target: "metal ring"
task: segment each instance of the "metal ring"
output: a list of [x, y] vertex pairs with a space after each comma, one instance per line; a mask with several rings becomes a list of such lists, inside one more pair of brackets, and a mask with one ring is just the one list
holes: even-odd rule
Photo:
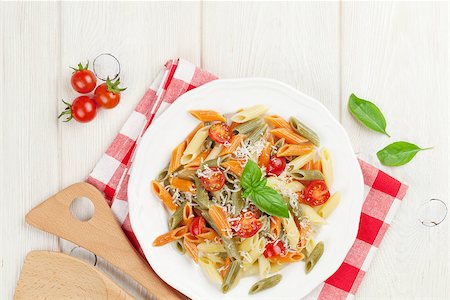
[[439, 199], [431, 198], [429, 201], [422, 204], [421, 207], [426, 205], [428, 203], [435, 201], [439, 202], [445, 209], [445, 213], [443, 216], [440, 220], [435, 220], [420, 218], [418, 219], [420, 223], [424, 226], [429, 227], [434, 227], [440, 224], [446, 219], [448, 212], [448, 208], [445, 202]]
[[[119, 61], [115, 56], [110, 53], [104, 53], [100, 54], [94, 59], [93, 64], [93, 70], [96, 77], [101, 80], [106, 81], [108, 78], [109, 77], [110, 80], [114, 80], [119, 77], [121, 70], [121, 66]], [[96, 71], [96, 67], [95, 67], [97, 59], [102, 56], [110, 56], [117, 62], [118, 70], [116, 74], [113, 75], [115, 76], [111, 78], [110, 76], [107, 76], [107, 78], [103, 78], [99, 76], [98, 72]]]

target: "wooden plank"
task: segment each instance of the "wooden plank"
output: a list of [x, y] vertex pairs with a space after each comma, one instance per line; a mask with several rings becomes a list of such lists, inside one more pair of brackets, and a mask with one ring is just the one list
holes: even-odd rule
[[[61, 178], [61, 188], [85, 179], [143, 95], [166, 60], [180, 56], [196, 64], [200, 64], [200, 3], [123, 3], [63, 2], [62, 7], [62, 51], [61, 83], [64, 98], [73, 100], [77, 95], [70, 87], [71, 72], [68, 67], [88, 59], [92, 61], [98, 55], [106, 52], [114, 54], [121, 62], [121, 78], [124, 86], [129, 88], [123, 93], [121, 103], [113, 110], [99, 110], [97, 118], [88, 124], [62, 124], [60, 128]], [[99, 267], [138, 298], [147, 298], [146, 292], [136, 288], [134, 282], [100, 260]], [[70, 252], [74, 245], [63, 240], [62, 247], [65, 252]], [[77, 248], [76, 255], [92, 260], [92, 256]], [[84, 204], [75, 210], [79, 213], [89, 214], [89, 210]], [[59, 109], [64, 109], [62, 104]]]
[[[434, 228], [424, 228], [418, 221], [418, 209], [424, 201], [436, 197], [448, 202], [449, 196], [448, 182], [449, 149], [448, 126], [448, 3], [443, 2], [401, 3], [384, 2], [372, 3], [343, 2], [342, 7], [342, 88], [342, 122], [349, 133], [356, 151], [366, 160], [380, 167], [375, 153], [386, 145], [397, 140], [406, 140], [422, 146], [434, 146], [433, 150], [418, 154], [416, 158], [406, 166], [394, 168], [381, 168], [409, 185], [409, 191], [382, 244], [359, 290], [357, 298], [430, 299], [442, 299], [448, 296], [448, 242], [448, 226], [444, 224]], [[372, 132], [358, 124], [347, 111], [347, 99], [352, 92], [361, 97], [374, 101], [385, 114], [388, 124], [387, 129], [392, 138]]]
[[0, 293], [4, 299], [12, 299], [15, 287], [25, 255], [32, 249], [58, 250], [57, 238], [26, 225], [24, 221], [25, 214], [33, 207], [54, 193], [58, 191], [57, 138], [57, 111], [56, 100], [58, 96], [57, 82], [59, 71], [59, 16], [57, 3], [11, 3], [0, 3], [0, 57], [2, 57], [0, 64], [1, 132], [1, 180], [0, 199], [2, 199], [2, 208], [0, 212], [1, 227], [0, 242], [1, 259], [0, 278]]
[[337, 118], [339, 110], [339, 3], [301, 2], [264, 3], [250, 2], [241, 3], [231, 2], [204, 2], [203, 7], [203, 34], [202, 63], [205, 68], [223, 78], [246, 77], [267, 77], [283, 81], [291, 85], [322, 102]]

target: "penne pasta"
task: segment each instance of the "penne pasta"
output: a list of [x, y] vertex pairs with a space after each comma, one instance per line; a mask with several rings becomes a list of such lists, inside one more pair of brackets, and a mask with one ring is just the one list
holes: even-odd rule
[[226, 252], [226, 251], [223, 244], [219, 243], [207, 243], [203, 242], [198, 245], [198, 251], [206, 253], [215, 253]]
[[229, 145], [226, 147], [224, 146], [219, 154], [219, 156], [222, 156], [233, 153], [240, 145], [244, 138], [244, 135], [239, 134], [234, 136], [233, 136], [231, 141]]
[[191, 233], [187, 233], [186, 235], [185, 233], [184, 240], [197, 245], [204, 242], [205, 241], [197, 236], [192, 235]]
[[189, 180], [178, 178], [180, 177], [173, 177], [170, 181], [170, 183], [174, 188], [180, 190], [178, 191], [184, 192], [195, 193], [195, 186], [193, 182]]
[[291, 213], [289, 213], [289, 218], [282, 218], [281, 223], [282, 221], [283, 228], [286, 234], [288, 242], [289, 242], [289, 246], [294, 249], [296, 248], [300, 239], [300, 233], [297, 227], [294, 219]]
[[188, 142], [184, 141], [176, 147], [173, 151], [171, 157], [171, 158], [168, 169], [168, 173], [171, 174], [177, 169], [181, 166], [181, 158], [186, 148], [187, 143]]
[[221, 166], [227, 169], [239, 177], [242, 175], [242, 172], [244, 168], [241, 161], [237, 160], [229, 160], [224, 162], [223, 163], [222, 161]]
[[285, 185], [289, 190], [295, 193], [303, 191], [305, 187], [304, 186], [303, 184], [298, 181], [293, 180]]
[[302, 214], [310, 220], [310, 222], [316, 225], [321, 225], [326, 224], [326, 221], [310, 206], [305, 204], [299, 204], [300, 207], [302, 211]]
[[318, 215], [325, 219], [326, 218], [333, 212], [340, 202], [341, 197], [339, 192], [336, 192], [323, 204], [317, 213], [318, 213]]
[[[224, 262], [224, 260], [219, 253], [203, 253], [203, 257], [209, 260], [213, 263], [214, 263], [214, 266], [218, 265], [222, 265]], [[198, 246], [197, 247], [198, 249]]]
[[212, 282], [217, 284], [221, 284], [222, 282], [222, 278], [217, 270], [215, 266], [215, 263], [209, 259], [204, 257], [200, 257], [198, 261], [199, 265], [204, 272], [207, 278]]
[[192, 242], [185, 239], [184, 239], [183, 243], [186, 250], [186, 252], [197, 264], [198, 262], [198, 253], [197, 244]]
[[294, 170], [298, 170], [300, 169], [310, 161], [314, 158], [315, 154], [314, 150], [310, 152], [301, 156], [299, 156], [290, 162], [286, 165], [286, 169], [289, 173], [290, 172]]
[[324, 243], [322, 242], [318, 242], [320, 243], [317, 243], [311, 253], [307, 258], [305, 262], [305, 269], [306, 273], [309, 273], [314, 267], [321, 257], [324, 251]]
[[185, 166], [186, 169], [193, 169], [195, 170], [199, 168], [203, 162], [207, 160], [208, 159], [206, 159], [211, 151], [210, 149], [203, 151], [193, 160], [187, 164]]
[[180, 161], [182, 165], [185, 165], [192, 161], [200, 154], [202, 145], [208, 136], [209, 125], [205, 127], [203, 127], [197, 131], [188, 144], [185, 149], [182, 156]]
[[314, 145], [310, 143], [306, 142], [308, 143], [296, 144], [286, 144], [279, 148], [277, 154], [277, 156], [285, 156], [283, 157], [292, 156], [299, 156], [304, 155], [314, 150]]
[[229, 256], [227, 256], [222, 267], [221, 266], [220, 274], [222, 278], [225, 278], [225, 276], [229, 269], [231, 265], [231, 261], [232, 262]]
[[220, 206], [216, 205], [212, 205], [209, 209], [208, 213], [210, 217], [218, 229], [220, 233], [226, 237], [231, 237], [231, 228], [229, 222], [228, 224], [227, 215], [226, 213]]
[[182, 213], [182, 221], [184, 225], [188, 226], [191, 224], [192, 220], [194, 217], [193, 210], [191, 206], [192, 205], [186, 204], [188, 205], [184, 205]]
[[270, 234], [276, 239], [280, 236], [281, 232], [281, 219], [277, 217], [273, 216], [271, 216], [270, 219]]
[[204, 161], [209, 161], [217, 158], [222, 150], [223, 146], [220, 144], [215, 144], [213, 148], [209, 153], [207, 157], [206, 157]]
[[327, 148], [323, 148], [321, 152], [321, 160], [322, 170], [325, 180], [326, 183], [328, 187], [332, 186], [332, 185], [334, 181], [333, 169], [332, 165], [331, 156]]
[[270, 262], [274, 263], [275, 264], [282, 264], [298, 262], [304, 259], [305, 257], [305, 255], [299, 252], [289, 252], [285, 254], [287, 255], [279, 255], [269, 258]]
[[182, 226], [161, 235], [156, 238], [153, 243], [153, 246], [162, 246], [182, 238], [188, 231], [188, 230], [187, 226]]
[[271, 269], [271, 265], [269, 260], [267, 259], [262, 255], [258, 257], [258, 261], [259, 273], [260, 278], [266, 278], [269, 274]]
[[209, 228], [205, 228], [203, 232], [197, 235], [197, 237], [202, 238], [200, 239], [212, 241], [215, 240], [216, 236], [217, 238], [218, 236], [214, 229]]
[[242, 110], [231, 117], [231, 121], [238, 123], [243, 123], [258, 117], [264, 114], [268, 109], [268, 108], [262, 105], [256, 105]]
[[276, 137], [282, 139], [280, 138], [284, 138], [285, 142], [291, 144], [301, 144], [309, 141], [307, 139], [297, 134], [292, 131], [285, 128], [275, 128], [277, 129], [273, 129], [269, 132], [271, 133]]
[[189, 144], [189, 143], [197, 132], [206, 125], [202, 122], [200, 122], [188, 135], [185, 139], [186, 145]]
[[232, 129], [235, 131], [241, 134], [247, 134], [264, 125], [264, 123], [258, 118], [256, 118], [240, 124], [239, 123], [235, 123], [238, 124]]
[[156, 181], [152, 181], [151, 184], [152, 189], [156, 196], [160, 198], [163, 203], [169, 210], [174, 211], [176, 210], [178, 206], [177, 205], [173, 203], [173, 201], [172, 197], [168, 191], [164, 189], [164, 188], [161, 184]]
[[186, 204], [183, 204], [183, 205], [177, 208], [176, 210], [169, 219], [168, 223], [169, 225], [170, 230], [172, 230], [176, 228], [182, 223], [183, 219], [183, 211], [185, 207]]
[[268, 115], [270, 116], [265, 116], [265, 119], [272, 127], [277, 128], [284, 128], [292, 131], [292, 129], [290, 125], [286, 120], [279, 116], [275, 115]]
[[320, 146], [320, 140], [317, 134], [312, 130], [302, 123], [297, 119], [294, 117], [289, 118], [289, 122], [293, 130], [297, 132], [300, 135], [304, 137], [310, 141], [316, 146]]
[[282, 275], [281, 274], [277, 274], [272, 276], [261, 280], [257, 282], [250, 288], [249, 293], [251, 295], [261, 291], [267, 289], [271, 288], [275, 286], [281, 281], [282, 277]]
[[267, 168], [269, 164], [271, 156], [272, 147], [272, 143], [268, 142], [267, 142], [261, 154], [258, 159], [258, 165], [261, 167]]
[[226, 122], [226, 119], [221, 115], [218, 112], [210, 110], [192, 110], [190, 111], [189, 111], [192, 116], [203, 122], [210, 122], [215, 121]]

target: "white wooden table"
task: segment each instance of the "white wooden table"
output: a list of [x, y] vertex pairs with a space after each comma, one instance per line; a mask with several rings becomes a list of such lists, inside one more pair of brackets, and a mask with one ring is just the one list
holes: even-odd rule
[[[361, 299], [449, 299], [448, 221], [434, 228], [424, 228], [417, 220], [417, 209], [426, 200], [434, 197], [449, 201], [449, 132], [448, 75], [449, 7], [447, 2], [401, 3], [199, 3], [66, 3], [50, 2], [46, 3], [0, 3], [0, 60], [1, 203], [0, 216], [1, 231], [0, 298], [9, 300], [12, 296], [24, 257], [29, 250], [38, 249], [70, 251], [74, 245], [24, 224], [24, 215], [33, 207], [62, 188], [84, 179], [146, 90], [162, 64], [169, 58], [182, 57], [222, 77], [268, 77], [284, 81], [321, 101], [340, 121], [349, 133], [355, 150], [360, 157], [380, 167], [375, 155], [377, 150], [396, 140], [406, 140], [425, 146], [434, 146], [433, 150], [419, 154], [411, 163], [403, 167], [383, 169], [410, 185], [410, 189], [356, 296]], [[70, 88], [70, 67], [87, 59], [92, 60], [102, 52], [111, 52], [120, 59], [122, 66], [121, 78], [127, 89], [119, 106], [113, 110], [100, 112], [95, 120], [89, 124], [63, 123], [55, 118], [63, 108], [60, 99], [72, 100], [76, 95]], [[347, 98], [353, 92], [378, 104], [388, 120], [388, 130], [392, 138], [371, 132], [356, 123], [347, 110]], [[98, 267], [106, 271], [129, 292], [140, 298], [149, 298], [145, 291], [101, 260]]]

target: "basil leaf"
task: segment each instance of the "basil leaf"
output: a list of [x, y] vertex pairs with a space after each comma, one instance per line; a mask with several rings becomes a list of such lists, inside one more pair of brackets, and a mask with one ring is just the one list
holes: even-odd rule
[[259, 187], [253, 190], [253, 192], [250, 196], [253, 203], [262, 211], [270, 215], [271, 215], [283, 218], [288, 218], [289, 214], [287, 204], [282, 198], [280, 194], [271, 188], [266, 186], [262, 186], [264, 187]]
[[243, 188], [246, 189], [251, 188], [257, 186], [261, 179], [262, 175], [261, 169], [259, 167], [256, 163], [250, 160], [248, 160], [246, 164], [242, 173], [240, 181]]
[[377, 152], [377, 156], [379, 160], [383, 165], [390, 166], [400, 166], [405, 164], [412, 160], [413, 157], [420, 151], [431, 149], [432, 148], [425, 148], [423, 149], [414, 144], [408, 142], [402, 141], [398, 141], [400, 142], [395, 142], [387, 146], [381, 150]]
[[386, 135], [389, 137], [391, 136], [386, 132], [386, 121], [382, 113], [378, 107], [370, 101], [364, 100], [359, 98], [352, 93], [349, 98], [348, 105], [349, 110], [353, 116], [370, 129]]
[[242, 197], [246, 198], [250, 196], [252, 192], [252, 189], [250, 188], [247, 189], [246, 188], [242, 194]]

